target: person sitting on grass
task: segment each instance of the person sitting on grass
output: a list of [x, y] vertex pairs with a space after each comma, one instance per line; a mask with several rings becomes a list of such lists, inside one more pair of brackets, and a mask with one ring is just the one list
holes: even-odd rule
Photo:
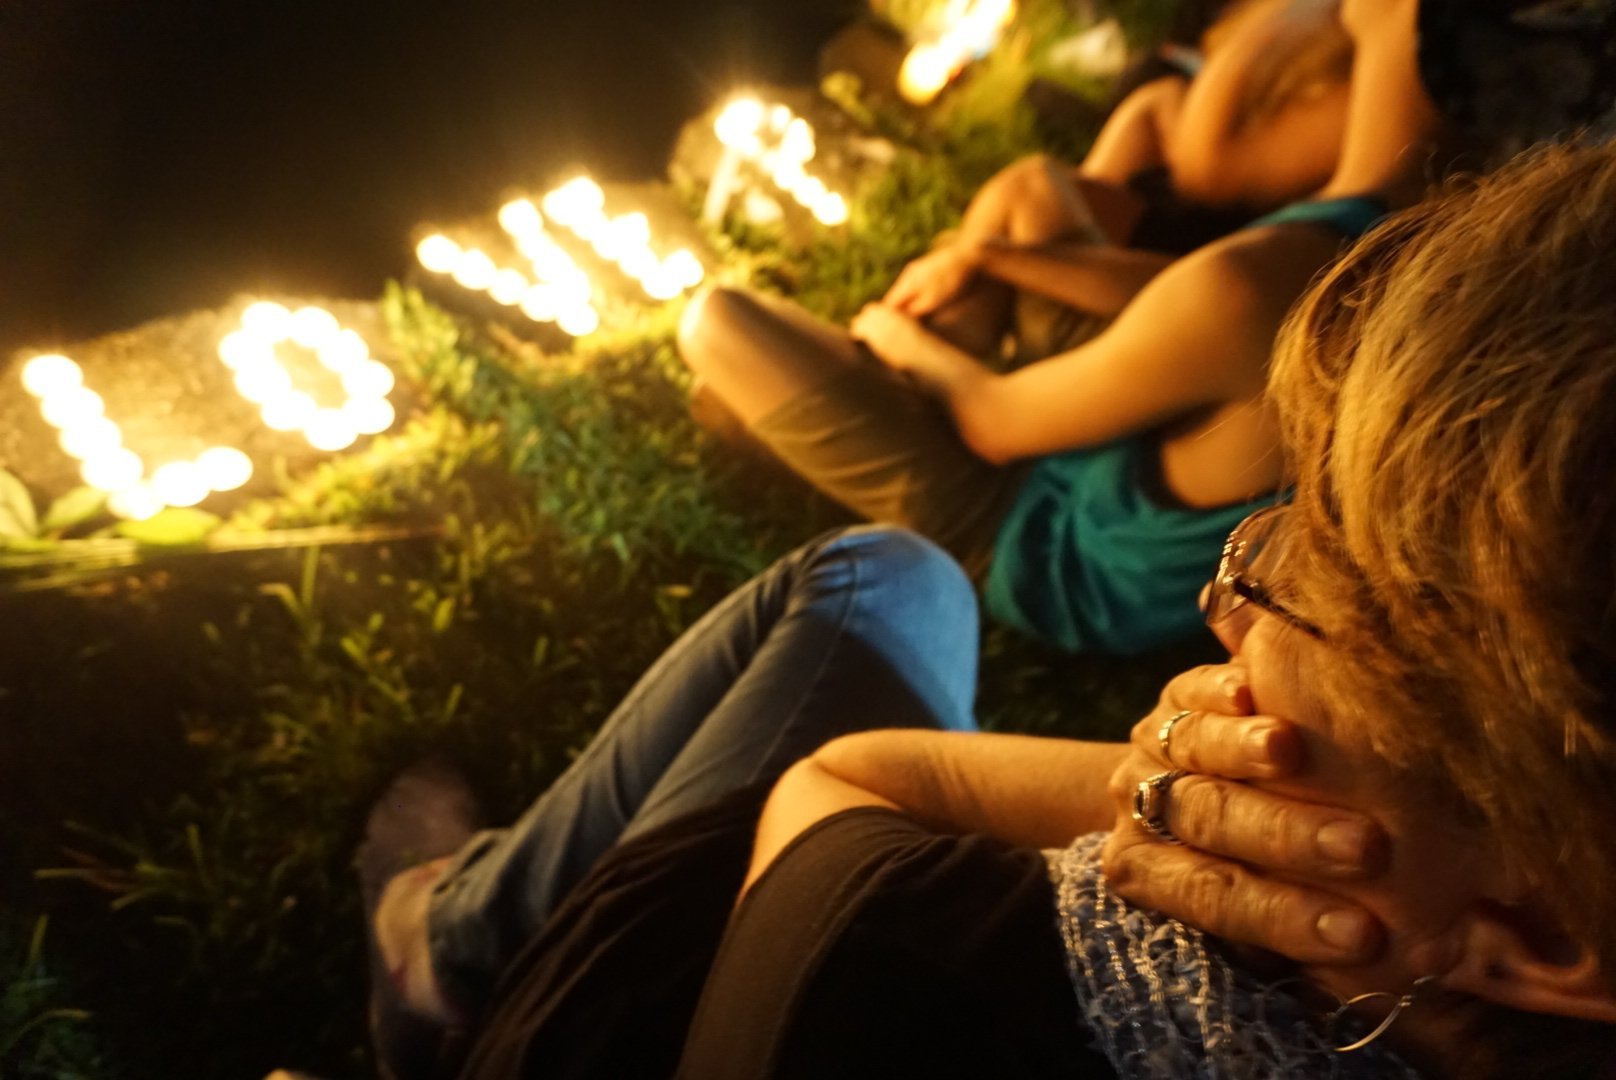
[[932, 252], [910, 263], [884, 299], [954, 345], [978, 356], [996, 356], [1008, 335], [1019, 358], [1036, 359], [1078, 345], [1175, 258], [1236, 230], [1258, 216], [1320, 189], [1336, 169], [1344, 131], [1352, 47], [1337, 18], [1337, 0], [1249, 0], [1231, 5], [1204, 36], [1201, 55], [1179, 53], [1178, 73], [1152, 80], [1129, 93], [1113, 111], [1079, 167], [1040, 154], [1001, 169], [971, 200], [958, 229], [939, 238]]
[[714, 289], [694, 299], [681, 325], [680, 348], [687, 366], [788, 467], [865, 518], [909, 526], [941, 543], [983, 580], [986, 609], [995, 617], [1064, 649], [1131, 653], [1196, 632], [1195, 592], [1228, 529], [1255, 508], [1273, 502], [1282, 483], [1276, 425], [1263, 393], [1273, 339], [1286, 313], [1312, 278], [1391, 206], [1418, 200], [1438, 119], [1419, 82], [1414, 3], [1345, 0], [1340, 15], [1355, 44], [1347, 130], [1339, 165], [1317, 201], [1296, 204], [1163, 269], [1126, 300], [1110, 327], [1086, 344], [1007, 373], [998, 373], [891, 303], [870, 304], [846, 330], [817, 321], [785, 300], [734, 289]]
[[[1296, 487], [1292, 505], [1261, 511], [1233, 530], [1204, 602], [1232, 661], [1178, 676], [1123, 746], [968, 731], [975, 632], [968, 586], [928, 543], [891, 531], [855, 532], [800, 553], [716, 610], [649, 675], [573, 768], [513, 829], [464, 841], [468, 803], [452, 785], [408, 774], [373, 816], [365, 861], [373, 887], [383, 1034], [398, 1017], [475, 1028], [460, 1077], [1130, 1077], [1604, 1077], [1616, 1064], [1616, 833], [1616, 572], [1616, 368], [1608, 360], [1616, 319], [1616, 146], [1554, 148], [1407, 213], [1353, 251], [1305, 298], [1277, 353], [1273, 385]], [[390, 1075], [436, 1076], [437, 1059], [382, 1038]], [[386, 879], [378, 869], [447, 842], [455, 856]], [[1236, 949], [1237, 941], [1277, 948], [1290, 963]]]

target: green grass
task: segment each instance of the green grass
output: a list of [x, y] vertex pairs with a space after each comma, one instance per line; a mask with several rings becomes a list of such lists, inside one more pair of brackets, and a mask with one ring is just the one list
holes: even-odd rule
[[[254, 1077], [282, 1064], [340, 1077], [365, 1074], [363, 958], [351, 858], [365, 809], [396, 770], [429, 752], [456, 759], [474, 779], [496, 819], [512, 816], [571, 760], [635, 677], [705, 608], [787, 549], [844, 518], [793, 481], [733, 457], [688, 420], [686, 379], [671, 345], [679, 305], [647, 311], [567, 352], [545, 352], [492, 326], [457, 317], [395, 285], [380, 300], [404, 390], [419, 407], [391, 434], [304, 473], [281, 476], [279, 494], [241, 507], [224, 527], [243, 550], [176, 552], [140, 568], [69, 569], [70, 587], [0, 599], [0, 654], [6, 658], [0, 737], [0, 896], [0, 1076]], [[915, 132], [894, 170], [856, 200], [851, 230], [795, 247], [762, 232], [726, 240], [758, 285], [790, 294], [821, 314], [843, 317], [882, 291], [900, 266], [956, 220], [969, 194], [993, 170], [1036, 145], [1024, 115], [986, 126], [964, 107]], [[1132, 662], [1056, 656], [996, 629], [987, 635], [980, 713], [990, 727], [1116, 738], [1152, 700], [1164, 676], [1197, 656], [1198, 646]], [[321, 546], [301, 544], [299, 529], [323, 529]], [[256, 549], [280, 536], [298, 544]]]
[[27, 921], [10, 912], [0, 927], [0, 971], [7, 975], [0, 987], [0, 1075], [23, 1080], [84, 1080], [109, 1076], [111, 1068], [89, 1025], [92, 1016], [71, 1003], [67, 983], [46, 960], [47, 919], [38, 918], [25, 938], [16, 934], [27, 928]]

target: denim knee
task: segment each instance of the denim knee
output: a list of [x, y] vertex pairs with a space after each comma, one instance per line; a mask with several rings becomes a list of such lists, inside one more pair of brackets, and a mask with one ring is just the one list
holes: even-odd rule
[[823, 536], [812, 544], [811, 562], [829, 558], [851, 558], [857, 561], [861, 579], [902, 585], [914, 602], [924, 602], [938, 620], [974, 624], [980, 619], [974, 588], [960, 564], [938, 544], [911, 530], [892, 525], [872, 524], [846, 527]]
[[973, 712], [978, 658], [980, 618], [974, 590], [964, 571], [941, 547], [915, 533], [894, 526], [872, 525], [846, 529], [829, 535], [803, 550], [803, 576], [798, 582], [797, 602], [841, 612], [844, 630], [881, 656], [930, 710], [938, 727], [955, 730], [976, 730]]

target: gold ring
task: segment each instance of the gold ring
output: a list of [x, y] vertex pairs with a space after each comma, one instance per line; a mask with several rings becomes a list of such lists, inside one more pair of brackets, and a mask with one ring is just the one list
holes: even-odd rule
[[1158, 731], [1157, 736], [1163, 760], [1170, 766], [1177, 767], [1171, 755], [1170, 744], [1171, 733], [1176, 724], [1191, 714], [1192, 710], [1180, 710], [1163, 722]]
[[1170, 829], [1166, 821], [1170, 789], [1174, 782], [1188, 774], [1182, 770], [1172, 770], [1151, 776], [1137, 784], [1132, 801], [1132, 819], [1156, 839], [1166, 844], [1179, 844], [1183, 843]]

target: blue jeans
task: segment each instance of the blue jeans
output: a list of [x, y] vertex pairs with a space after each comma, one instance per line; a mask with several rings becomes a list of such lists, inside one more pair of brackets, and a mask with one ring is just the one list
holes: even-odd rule
[[836, 735], [883, 727], [927, 727], [975, 731], [972, 707], [976, 681], [978, 617], [974, 592], [961, 570], [940, 548], [912, 533], [885, 527], [860, 527], [829, 535], [800, 548], [724, 600], [681, 637], [645, 674], [576, 762], [508, 829], [478, 834], [454, 857], [432, 895], [428, 921], [433, 971], [445, 995], [470, 1017], [480, 1014], [503, 967], [542, 928], [553, 909], [612, 846], [750, 784], [771, 779]]

